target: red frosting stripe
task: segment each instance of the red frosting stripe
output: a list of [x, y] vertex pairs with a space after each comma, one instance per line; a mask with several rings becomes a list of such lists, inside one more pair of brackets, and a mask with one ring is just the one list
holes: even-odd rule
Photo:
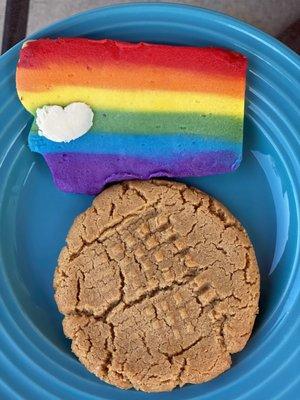
[[124, 64], [143, 65], [180, 69], [210, 74], [214, 74], [236, 78], [244, 78], [247, 66], [247, 60], [243, 55], [228, 50], [217, 48], [204, 48], [181, 46], [173, 46], [141, 43], [135, 44], [110, 40], [93, 40], [82, 38], [64, 38], [60, 39], [41, 39], [37, 41], [30, 41], [23, 47], [18, 67], [25, 68], [47, 69], [49, 65], [55, 64], [57, 68], [64, 68], [64, 65], [70, 65], [74, 67], [77, 65], [83, 65], [94, 68], [103, 64], [117, 66]]

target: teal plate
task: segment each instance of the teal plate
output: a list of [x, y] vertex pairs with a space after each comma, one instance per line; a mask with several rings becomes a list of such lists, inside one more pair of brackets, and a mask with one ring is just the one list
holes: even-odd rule
[[168, 399], [235, 400], [296, 400], [300, 398], [300, 324], [299, 201], [300, 189], [299, 142], [300, 66], [299, 57], [279, 42], [260, 31], [230, 17], [206, 10], [180, 5], [144, 3], [118, 6], [90, 11], [57, 23], [39, 32], [31, 37], [80, 36], [201, 46], [223, 46], [245, 53], [249, 59], [249, 65], [243, 161], [239, 169], [233, 174], [183, 180], [208, 192], [223, 202], [241, 221], [248, 231], [256, 249], [262, 280], [260, 311], [251, 340], [243, 351], [233, 357], [233, 367], [214, 381], [200, 385], [188, 385], [171, 393], [145, 394], [134, 390], [122, 391], [100, 381], [86, 370], [70, 352], [70, 343], [62, 334], [61, 319], [53, 299], [52, 278], [57, 256], [73, 218], [91, 203], [92, 197], [62, 193], [54, 186], [49, 172], [41, 156], [30, 152], [27, 145], [27, 137], [31, 122], [29, 114], [23, 109], [17, 98], [14, 78], [20, 43], [0, 58], [0, 295], [0, 378], [0, 399], [52, 400], [56, 399], [71, 400], [113, 399], [124, 400]]

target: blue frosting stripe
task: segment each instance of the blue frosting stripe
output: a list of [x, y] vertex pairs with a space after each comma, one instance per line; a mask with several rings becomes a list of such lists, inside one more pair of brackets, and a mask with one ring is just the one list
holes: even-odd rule
[[195, 154], [201, 152], [226, 151], [234, 152], [238, 155], [242, 153], [242, 142], [233, 142], [220, 139], [206, 138], [200, 135], [177, 134], [159, 135], [154, 135], [116, 134], [90, 133], [68, 143], [59, 143], [51, 141], [35, 133], [31, 132], [29, 135], [29, 146], [32, 151], [42, 153], [77, 153], [100, 154], [114, 154], [145, 157], [149, 158], [166, 157], [170, 156]]

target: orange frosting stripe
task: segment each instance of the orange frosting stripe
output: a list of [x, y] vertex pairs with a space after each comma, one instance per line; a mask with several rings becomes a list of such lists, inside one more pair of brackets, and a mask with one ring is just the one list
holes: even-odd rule
[[17, 75], [17, 83], [19, 91], [30, 91], [34, 92], [43, 91], [59, 86], [80, 86], [99, 87], [111, 89], [146, 90], [165, 90], [215, 93], [235, 97], [243, 97], [245, 89], [245, 80], [218, 75], [165, 68], [145, 66], [133, 66], [128, 65], [116, 66], [104, 64], [100, 67], [73, 66], [62, 63], [62, 65], [57, 65], [49, 63], [48, 69], [28, 69], [19, 67]]

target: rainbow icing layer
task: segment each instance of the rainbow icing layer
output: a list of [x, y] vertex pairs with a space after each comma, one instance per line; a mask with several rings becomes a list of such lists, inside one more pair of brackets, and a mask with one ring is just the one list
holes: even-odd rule
[[143, 43], [133, 44], [109, 40], [65, 39], [43, 39], [27, 42], [21, 51], [16, 78], [18, 94], [24, 107], [34, 115], [37, 108], [46, 105], [67, 105], [73, 102], [84, 102], [94, 110], [94, 125], [87, 134], [69, 143], [57, 143], [40, 136], [34, 121], [29, 137], [29, 145], [32, 150], [43, 154], [59, 187], [66, 191], [95, 194], [108, 182], [131, 178], [147, 179], [158, 176], [178, 177], [187, 176], [198, 176], [233, 171], [240, 163], [242, 151], [245, 84], [247, 59], [238, 53], [221, 49], [155, 45]]

